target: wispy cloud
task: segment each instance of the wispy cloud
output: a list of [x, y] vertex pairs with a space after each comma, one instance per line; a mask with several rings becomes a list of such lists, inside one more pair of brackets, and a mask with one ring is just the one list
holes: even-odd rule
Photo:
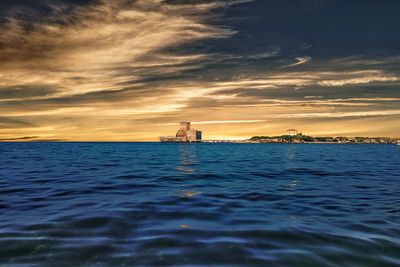
[[3, 129], [25, 128], [27, 127], [31, 128], [32, 127], [36, 127], [38, 126], [34, 124], [27, 121], [22, 120], [18, 118], [14, 118], [0, 117], [0, 127]]
[[356, 117], [362, 117], [381, 116], [396, 115], [400, 115], [400, 110], [379, 110], [375, 111], [364, 111], [342, 112], [330, 112], [308, 113], [303, 113], [287, 114], [283, 114], [268, 116], [266, 117], [273, 118], [335, 118]]
[[365, 76], [363, 77], [353, 78], [347, 79], [327, 80], [323, 80], [318, 82], [319, 85], [324, 86], [332, 87], [339, 86], [359, 84], [367, 84], [373, 82], [392, 82], [399, 81], [400, 79], [398, 76]]
[[[191, 123], [199, 125], [206, 124], [233, 124], [252, 123], [257, 123], [266, 122], [266, 120], [217, 120], [213, 121], [195, 121]], [[164, 123], [161, 125], [175, 125], [178, 123], [174, 122], [170, 122], [172, 123]]]
[[[206, 24], [204, 20], [210, 10], [214, 8], [214, 4], [182, 4], [166, 5], [160, 0], [146, 0], [130, 1], [118, 0], [116, 1], [101, 1], [97, 4], [77, 8], [71, 16], [75, 19], [71, 21], [62, 14], [62, 7], [53, 5], [53, 9], [61, 9], [56, 13], [57, 18], [48, 18], [44, 21], [34, 24], [28, 29], [24, 26], [24, 22], [14, 17], [9, 17], [7, 22], [0, 29], [0, 59], [2, 63], [0, 67], [1, 79], [0, 88], [29, 86], [53, 88], [52, 94], [62, 96], [105, 90], [118, 90], [129, 87], [143, 77], [177, 72], [182, 68], [187, 69], [187, 64], [208, 57], [204, 54], [181, 54], [166, 52], [167, 48], [176, 47], [203, 39], [227, 37], [234, 33], [230, 30]], [[53, 22], [55, 20], [68, 21], [67, 25]]]
[[287, 68], [296, 66], [308, 63], [309, 62], [312, 60], [312, 57], [308, 56], [303, 56], [305, 57], [299, 57], [295, 58], [296, 62], [292, 64], [286, 65], [282, 68]]
[[38, 138], [38, 136], [25, 136], [21, 137], [17, 137], [5, 138], [0, 138], [0, 142], [3, 141], [25, 141], [34, 140]]

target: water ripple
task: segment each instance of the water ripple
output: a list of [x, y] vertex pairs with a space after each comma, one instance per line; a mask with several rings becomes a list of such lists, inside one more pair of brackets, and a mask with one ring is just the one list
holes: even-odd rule
[[400, 266], [400, 147], [385, 145], [284, 145], [110, 143], [0, 143], [0, 266], [318, 266]]

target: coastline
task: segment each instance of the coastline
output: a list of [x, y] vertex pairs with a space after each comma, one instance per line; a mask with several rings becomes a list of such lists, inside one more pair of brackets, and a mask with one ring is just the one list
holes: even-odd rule
[[82, 140], [84, 141], [72, 141], [64, 140], [60, 141], [42, 140], [36, 141], [0, 141], [0, 145], [2, 143], [6, 144], [9, 143], [161, 143], [184, 144], [228, 144], [226, 143], [235, 144], [293, 144], [334, 144], [341, 145], [345, 144], [352, 145], [350, 144], [379, 145], [397, 145], [397, 142], [385, 143], [374, 143], [352, 142], [344, 142], [340, 143], [336, 142], [256, 142], [252, 141], [250, 142], [243, 140], [204, 140], [200, 142], [173, 142], [151, 141], [88, 141]]

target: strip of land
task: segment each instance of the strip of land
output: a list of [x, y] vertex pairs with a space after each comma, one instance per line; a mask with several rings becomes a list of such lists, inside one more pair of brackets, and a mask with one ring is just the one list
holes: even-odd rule
[[254, 136], [247, 140], [250, 142], [263, 143], [355, 143], [376, 144], [395, 144], [399, 142], [399, 139], [395, 138], [383, 137], [315, 137], [307, 135], [300, 134], [296, 135], [292, 135], [270, 136]]
[[340, 144], [400, 144], [400, 138], [378, 137], [316, 137], [300, 134], [295, 135], [291, 135], [269, 136], [254, 136], [249, 139], [241, 140], [203, 140], [202, 143], [301, 143]]

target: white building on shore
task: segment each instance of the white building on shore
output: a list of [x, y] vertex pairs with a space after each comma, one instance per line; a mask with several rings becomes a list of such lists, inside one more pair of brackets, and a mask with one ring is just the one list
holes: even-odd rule
[[287, 131], [287, 135], [291, 136], [295, 136], [298, 135], [298, 131], [295, 129], [288, 129]]

